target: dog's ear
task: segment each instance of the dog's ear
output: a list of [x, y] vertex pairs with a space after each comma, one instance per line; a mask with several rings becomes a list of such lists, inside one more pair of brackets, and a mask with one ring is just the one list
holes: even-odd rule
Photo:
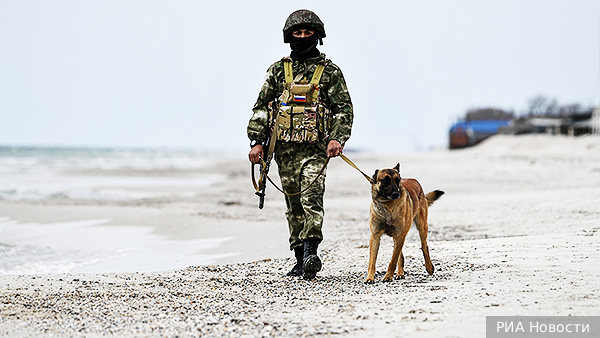
[[374, 174], [372, 178], [372, 184], [378, 183], [377, 182], [377, 178], [379, 170], [377, 169]]
[[400, 172], [400, 164], [398, 163], [393, 169], [397, 171], [398, 172]]

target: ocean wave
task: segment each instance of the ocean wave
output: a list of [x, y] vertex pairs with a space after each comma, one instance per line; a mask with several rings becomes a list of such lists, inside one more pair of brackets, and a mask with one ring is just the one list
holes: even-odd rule
[[[71, 148], [21, 148], [0, 147], [0, 199], [10, 200], [69, 199], [104, 200], [117, 201], [190, 195], [190, 191], [181, 192], [181, 187], [203, 187], [223, 180], [223, 175], [201, 171], [207, 165], [221, 159], [236, 155], [202, 151], [146, 149], [99, 149]], [[161, 191], [156, 191], [155, 187], [166, 187]], [[179, 189], [168, 189], [173, 186]], [[173, 190], [180, 190], [176, 194]]]

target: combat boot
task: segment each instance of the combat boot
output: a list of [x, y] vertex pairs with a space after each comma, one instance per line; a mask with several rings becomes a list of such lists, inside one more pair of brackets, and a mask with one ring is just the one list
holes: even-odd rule
[[292, 270], [285, 275], [289, 276], [293, 276], [298, 277], [303, 275], [303, 269], [304, 249], [304, 245], [300, 245], [302, 246], [295, 247], [294, 250], [295, 253], [296, 263]]
[[317, 250], [319, 242], [315, 239], [309, 239], [304, 242], [303, 269], [303, 279], [308, 280], [315, 279], [316, 273], [320, 271], [322, 267], [322, 263], [320, 259], [317, 255]]

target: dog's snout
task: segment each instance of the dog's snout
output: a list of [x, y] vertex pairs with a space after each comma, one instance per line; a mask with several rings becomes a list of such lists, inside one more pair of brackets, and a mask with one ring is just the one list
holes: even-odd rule
[[401, 194], [397, 191], [394, 191], [393, 193], [392, 191], [391, 198], [395, 200], [398, 199], [399, 199], [400, 195]]

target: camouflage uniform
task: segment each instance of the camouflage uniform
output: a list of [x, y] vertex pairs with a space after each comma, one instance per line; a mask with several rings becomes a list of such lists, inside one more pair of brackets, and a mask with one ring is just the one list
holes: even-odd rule
[[[351, 101], [342, 72], [334, 63], [328, 61], [320, 81], [322, 102], [330, 109], [331, 120], [327, 139], [323, 138], [316, 143], [276, 141], [275, 158], [277, 162], [283, 190], [289, 193], [296, 193], [313, 181], [327, 159], [327, 145], [330, 140], [336, 140], [343, 145], [350, 137], [353, 118], [353, 109]], [[323, 198], [325, 187], [325, 172], [311, 188], [300, 195], [285, 197], [287, 209], [286, 214], [290, 232], [290, 249], [298, 247], [307, 239], [316, 239], [319, 243], [323, 238], [322, 234], [323, 210]], [[269, 103], [279, 97], [284, 89], [285, 76], [282, 61], [278, 61], [269, 67], [265, 80], [253, 109], [253, 114], [247, 129], [249, 139], [259, 141], [263, 143], [267, 140], [270, 130], [268, 109]], [[325, 55], [321, 53], [320, 57], [308, 58], [302, 62], [294, 61], [292, 65], [294, 74], [305, 73], [305, 78], [310, 79], [316, 68], [315, 64], [321, 60], [325, 60]]]

